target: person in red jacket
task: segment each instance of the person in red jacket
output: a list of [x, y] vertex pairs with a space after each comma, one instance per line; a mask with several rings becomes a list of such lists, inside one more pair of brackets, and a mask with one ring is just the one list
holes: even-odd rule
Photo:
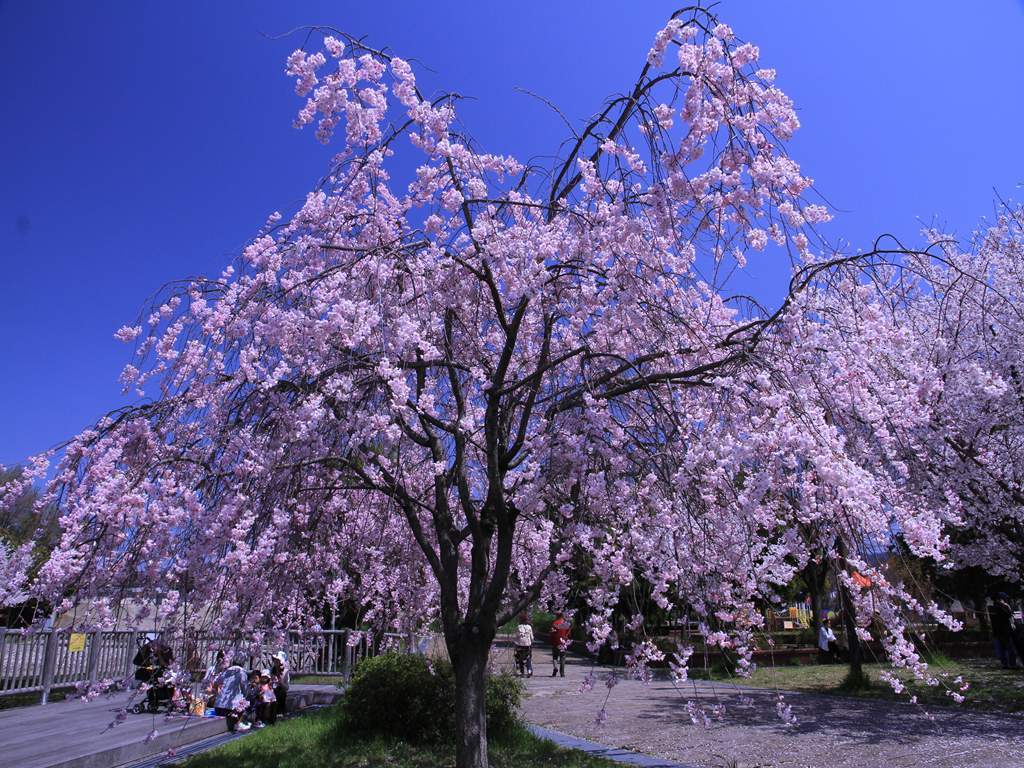
[[565, 658], [570, 639], [570, 630], [571, 626], [560, 611], [552, 624], [549, 637], [553, 650], [553, 665], [552, 678], [558, 675], [565, 676]]

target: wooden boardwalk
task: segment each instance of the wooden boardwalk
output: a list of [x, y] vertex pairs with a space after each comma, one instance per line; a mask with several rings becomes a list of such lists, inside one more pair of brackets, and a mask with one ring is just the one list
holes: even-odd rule
[[[226, 732], [224, 719], [195, 717], [129, 714], [124, 722], [111, 726], [118, 712], [129, 699], [129, 694], [122, 693], [109, 697], [101, 697], [91, 702], [72, 700], [0, 711], [0, 765], [16, 768], [111, 768]], [[288, 706], [299, 708], [313, 704], [331, 703], [340, 693], [334, 686], [294, 685], [290, 693]], [[153, 730], [158, 733], [147, 742], [147, 737]]]

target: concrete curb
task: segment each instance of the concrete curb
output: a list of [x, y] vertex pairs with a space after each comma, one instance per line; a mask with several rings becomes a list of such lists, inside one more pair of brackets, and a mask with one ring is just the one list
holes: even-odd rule
[[665, 759], [650, 756], [620, 748], [612, 748], [561, 732], [535, 725], [527, 724], [528, 729], [537, 737], [548, 740], [563, 748], [578, 750], [595, 756], [604, 758], [615, 762], [647, 768], [698, 768], [695, 766], [682, 764]]
[[157, 737], [148, 742], [142, 741], [112, 746], [106, 749], [86, 755], [79, 755], [60, 762], [51, 764], [48, 768], [108, 768], [166, 752], [170, 748], [176, 748], [226, 732], [226, 724], [223, 718], [201, 718], [197, 716], [194, 721], [183, 727], [179, 724], [167, 723]]
[[[160, 757], [171, 748], [181, 751], [185, 747], [217, 737], [229, 737], [210, 745], [215, 746], [230, 740], [234, 735], [228, 736], [225, 719], [221, 718], [201, 718], [197, 717], [182, 729], [180, 724], [167, 728], [151, 741], [119, 745], [88, 755], [79, 756], [48, 766], [48, 768], [106, 768], [133, 764], [148, 758]], [[289, 697], [289, 709], [297, 713], [309, 708], [329, 705], [340, 699], [341, 691], [329, 686], [297, 687]]]

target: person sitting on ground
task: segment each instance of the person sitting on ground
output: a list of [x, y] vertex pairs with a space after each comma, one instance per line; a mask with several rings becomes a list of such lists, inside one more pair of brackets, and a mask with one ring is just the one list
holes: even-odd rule
[[552, 654], [553, 665], [552, 678], [558, 675], [565, 676], [565, 659], [570, 640], [570, 624], [565, 618], [563, 613], [558, 612], [552, 625], [549, 638], [552, 645]]
[[830, 618], [826, 617], [822, 620], [818, 638], [818, 647], [821, 655], [824, 659], [825, 663], [834, 663], [840, 656], [841, 652], [836, 637], [832, 628]]
[[521, 676], [532, 677], [533, 672], [532, 665], [532, 646], [534, 638], [533, 629], [529, 621], [529, 616], [524, 612], [520, 616], [513, 640], [517, 673]]
[[283, 651], [279, 651], [272, 657], [271, 674], [271, 681], [276, 699], [275, 710], [275, 716], [284, 717], [287, 713], [287, 695], [290, 684], [290, 672], [287, 662], [287, 654]]
[[998, 593], [990, 610], [991, 630], [995, 645], [996, 655], [1004, 669], [1017, 669], [1017, 662], [1014, 638], [1014, 627], [1013, 610], [1009, 603], [1008, 595], [1004, 593]]
[[208, 706], [213, 707], [213, 702], [218, 691], [220, 675], [227, 667], [227, 663], [225, 659], [225, 651], [219, 648], [216, 653], [214, 662], [207, 667], [202, 682], [204, 692], [207, 698]]
[[232, 657], [231, 664], [219, 674], [215, 686], [217, 691], [214, 702], [215, 714], [227, 718], [227, 726], [229, 731], [235, 731], [237, 727], [243, 730], [248, 729], [248, 724], [239, 722], [244, 711], [246, 702], [246, 686], [247, 676], [243, 666], [245, 659], [241, 654], [237, 654]]

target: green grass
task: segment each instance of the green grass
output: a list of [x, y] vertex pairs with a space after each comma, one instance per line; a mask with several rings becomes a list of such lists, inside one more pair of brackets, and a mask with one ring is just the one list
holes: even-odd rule
[[302, 674], [298, 675], [291, 676], [291, 684], [310, 684], [339, 686], [343, 683], [344, 679], [341, 675], [323, 675]]
[[[15, 694], [7, 696], [0, 696], [0, 710], [10, 709], [19, 707], [39, 705], [41, 700], [41, 692], [30, 692], [32, 693]], [[69, 688], [65, 690], [51, 690], [47, 701], [51, 702], [62, 701], [72, 692]]]
[[970, 685], [961, 706], [979, 710], [1005, 712], [1024, 712], [1024, 671], [1002, 670], [995, 660], [983, 659], [953, 660], [939, 655], [931, 660], [929, 670], [941, 683], [937, 686], [928, 686], [916, 681], [909, 671], [898, 670], [896, 674], [906, 685], [907, 691], [898, 695], [893, 692], [891, 686], [880, 679], [879, 673], [889, 669], [885, 664], [864, 664], [864, 671], [868, 680], [855, 686], [847, 678], [848, 666], [844, 664], [824, 665], [764, 666], [757, 669], [749, 679], [731, 678], [725, 673], [715, 672], [712, 679], [730, 679], [741, 685], [823, 694], [906, 701], [910, 695], [916, 695], [919, 702], [927, 706], [944, 705], [957, 706], [946, 693], [947, 689], [959, 690], [952, 680], [961, 675]]
[[[362, 738], [344, 732], [337, 706], [286, 721], [246, 736], [214, 750], [191, 758], [184, 763], [185, 768], [454, 768], [454, 748], [450, 745], [414, 745], [392, 738], [372, 737]], [[523, 728], [506, 738], [491, 744], [490, 759], [492, 768], [613, 768], [618, 764], [577, 751], [565, 750], [535, 737]]]

